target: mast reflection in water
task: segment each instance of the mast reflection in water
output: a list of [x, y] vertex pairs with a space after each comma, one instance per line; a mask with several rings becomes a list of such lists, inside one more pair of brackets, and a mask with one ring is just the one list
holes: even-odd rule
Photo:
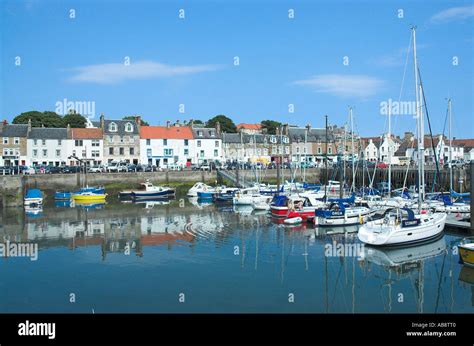
[[[404, 249], [386, 249], [362, 247], [361, 253], [334, 252], [327, 257], [324, 249], [338, 243], [346, 249], [352, 245], [362, 246], [357, 239], [357, 227], [322, 229], [306, 224], [290, 228], [276, 222], [263, 213], [255, 213], [244, 208], [220, 207], [191, 200], [182, 209], [177, 203], [111, 204], [90, 208], [45, 205], [41, 214], [30, 217], [19, 209], [4, 209], [1, 216], [0, 229], [0, 242], [37, 243], [39, 250], [37, 262], [21, 257], [5, 257], [1, 259], [0, 312], [180, 312], [316, 312], [341, 313], [384, 312], [391, 313], [414, 312], [425, 313], [474, 312], [473, 295], [474, 275], [458, 263], [458, 255], [451, 250], [461, 236], [446, 235], [432, 243]], [[70, 294], [75, 294], [75, 302], [70, 301]]]

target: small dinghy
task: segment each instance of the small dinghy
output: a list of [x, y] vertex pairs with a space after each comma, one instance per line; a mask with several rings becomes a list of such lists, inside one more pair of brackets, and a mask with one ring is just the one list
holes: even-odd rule
[[42, 205], [43, 200], [43, 196], [42, 192], [38, 189], [28, 189], [24, 198], [24, 205], [27, 206], [37, 206]]
[[287, 225], [294, 225], [299, 224], [303, 222], [303, 218], [301, 217], [299, 213], [295, 212], [290, 212], [288, 215], [288, 216], [284, 221], [283, 223]]

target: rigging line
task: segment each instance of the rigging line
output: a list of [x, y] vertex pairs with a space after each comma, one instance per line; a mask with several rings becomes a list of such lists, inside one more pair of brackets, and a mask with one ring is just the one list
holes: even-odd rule
[[[423, 99], [423, 103], [425, 110], [429, 128], [433, 153], [435, 160], [436, 168], [436, 172], [440, 177], [440, 185], [439, 183], [441, 190], [442, 193], [444, 189], [442, 184], [441, 179], [442, 178], [439, 170], [439, 166], [438, 159], [435, 148], [434, 143], [432, 131], [431, 123], [428, 111], [425, 94], [424, 88], [420, 71], [419, 67], [418, 69], [418, 74], [420, 81], [421, 90]], [[433, 189], [436, 184], [436, 180], [433, 183]]]

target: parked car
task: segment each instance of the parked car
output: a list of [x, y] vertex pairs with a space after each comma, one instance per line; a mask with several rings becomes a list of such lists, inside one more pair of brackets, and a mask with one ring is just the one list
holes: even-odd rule
[[198, 168], [202, 171], [210, 171], [211, 169], [210, 165], [208, 164], [203, 164]]
[[63, 167], [57, 166], [50, 166], [47, 173], [52, 174], [64, 173], [63, 172]]
[[[465, 164], [463, 160], [452, 160], [451, 163], [452, 168], [462, 168], [464, 165]], [[444, 166], [444, 168], [449, 168], [449, 163], [446, 163]]]
[[79, 166], [63, 166], [62, 169], [62, 173], [77, 173], [81, 171], [81, 167]]
[[377, 168], [388, 168], [388, 164], [387, 164], [384, 162], [378, 162], [376, 165]]
[[104, 167], [101, 165], [94, 165], [88, 168], [88, 170], [89, 173], [100, 173], [105, 172], [105, 167]]
[[127, 172], [128, 169], [126, 163], [122, 162], [111, 162], [107, 167], [107, 172]]

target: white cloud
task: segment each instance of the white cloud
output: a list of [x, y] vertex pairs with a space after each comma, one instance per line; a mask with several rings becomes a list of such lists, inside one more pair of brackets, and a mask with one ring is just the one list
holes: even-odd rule
[[431, 17], [431, 22], [436, 23], [448, 22], [452, 21], [465, 19], [474, 16], [474, 5], [466, 6], [456, 7], [450, 8], [437, 13]]
[[352, 75], [331, 74], [317, 75], [305, 80], [294, 81], [293, 84], [310, 86], [317, 92], [322, 93], [326, 93], [342, 97], [354, 97], [365, 98], [374, 95], [384, 85], [384, 81], [377, 78], [365, 75]]
[[215, 71], [221, 67], [220, 65], [169, 65], [152, 61], [140, 61], [132, 62], [128, 65], [121, 63], [114, 63], [91, 65], [77, 67], [70, 69], [76, 73], [70, 77], [70, 81], [83, 82], [87, 82], [103, 84], [115, 84], [128, 80], [162, 78], [186, 75], [194, 74], [211, 71]]

